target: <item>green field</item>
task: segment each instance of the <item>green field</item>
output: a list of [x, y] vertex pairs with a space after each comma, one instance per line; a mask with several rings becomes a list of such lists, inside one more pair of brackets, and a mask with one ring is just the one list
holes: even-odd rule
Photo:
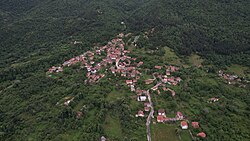
[[115, 116], [107, 115], [105, 121], [104, 128], [104, 132], [108, 137], [112, 139], [113, 138], [121, 139], [122, 137], [122, 132], [119, 118]]
[[155, 141], [180, 141], [178, 137], [175, 132], [176, 127], [175, 125], [161, 124], [153, 124], [152, 127], [152, 140]]
[[192, 141], [192, 139], [190, 135], [188, 130], [182, 130], [180, 133], [181, 141]]
[[169, 63], [170, 64], [179, 65], [183, 65], [181, 62], [181, 60], [176, 54], [173, 50], [168, 47], [166, 47], [164, 48], [165, 52], [165, 55], [163, 57], [163, 61]]

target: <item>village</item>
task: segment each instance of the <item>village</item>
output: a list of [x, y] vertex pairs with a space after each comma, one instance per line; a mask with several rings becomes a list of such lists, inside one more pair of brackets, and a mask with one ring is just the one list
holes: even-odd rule
[[[123, 77], [126, 79], [124, 83], [128, 86], [129, 90], [137, 96], [136, 100], [144, 106], [144, 109], [138, 109], [138, 113], [135, 113], [135, 117], [140, 118], [146, 118], [147, 133], [147, 137], [148, 141], [151, 141], [150, 125], [152, 121], [154, 125], [155, 124], [164, 124], [176, 122], [180, 122], [180, 127], [183, 131], [189, 129], [189, 123], [195, 130], [200, 128], [199, 122], [195, 121], [190, 122], [181, 111], [176, 111], [176, 117], [168, 117], [166, 112], [164, 108], [160, 109], [157, 109], [157, 112], [154, 111], [154, 104], [151, 99], [151, 94], [159, 94], [157, 95], [165, 94], [168, 90], [173, 98], [178, 94], [173, 90], [167, 86], [176, 86], [183, 80], [179, 77], [174, 77], [172, 74], [178, 71], [181, 68], [172, 65], [166, 66], [167, 65], [161, 66], [156, 65], [153, 69], [157, 72], [152, 73], [152, 78], [144, 80], [145, 85], [152, 85], [152, 87], [148, 89], [142, 89], [137, 87], [137, 83], [141, 78], [142, 74], [142, 70], [140, 67], [145, 63], [137, 59], [129, 56], [130, 51], [125, 49], [125, 44], [123, 40], [124, 34], [120, 33], [116, 38], [111, 41], [106, 45], [101, 47], [97, 47], [92, 51], [88, 51], [83, 54], [65, 61], [61, 66], [55, 66], [51, 67], [48, 71], [48, 76], [52, 76], [50, 74], [63, 72], [65, 67], [69, 67], [75, 64], [79, 63], [81, 68], [87, 70], [85, 84], [94, 84], [106, 76], [107, 72], [111, 72], [114, 76], [119, 77]], [[190, 132], [191, 137], [195, 136], [205, 138], [206, 134], [202, 131], [195, 135]], [[74, 100], [74, 97], [66, 99], [65, 98], [64, 105], [67, 106]], [[215, 102], [219, 100], [215, 98], [207, 101], [210, 102]], [[83, 114], [79, 111], [77, 115], [78, 118]], [[158, 70], [165, 73], [161, 73], [156, 70]]]
[[224, 71], [220, 70], [218, 72], [218, 76], [224, 79], [225, 83], [229, 84], [230, 85], [236, 85], [236, 84], [240, 86], [238, 87], [242, 87], [244, 88], [246, 87], [246, 83], [249, 83], [249, 81], [245, 80], [244, 79], [239, 77], [238, 75], [225, 73]]

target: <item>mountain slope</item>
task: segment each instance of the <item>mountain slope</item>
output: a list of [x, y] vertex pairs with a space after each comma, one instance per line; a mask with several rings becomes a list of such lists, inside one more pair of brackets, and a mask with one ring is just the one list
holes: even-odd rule
[[[183, 65], [183, 69], [179, 74], [183, 79], [181, 86], [176, 88], [179, 94], [176, 98], [160, 96], [160, 102], [171, 114], [181, 109], [193, 120], [200, 120], [208, 136], [205, 140], [245, 140], [249, 138], [249, 132], [245, 123], [249, 122], [249, 86], [242, 88], [226, 84], [217, 77], [216, 70], [230, 68], [232, 64], [239, 64], [236, 69], [241, 70], [245, 78], [249, 78], [250, 55], [249, 2], [245, 0], [238, 1], [234, 0], [177, 0], [53, 0], [1, 0], [0, 5], [0, 101], [0, 140], [96, 140], [117, 128], [110, 128], [117, 125], [118, 131], [113, 133], [112, 140], [140, 140], [145, 138], [144, 120], [132, 118], [138, 107], [143, 108], [134, 103], [129, 90], [123, 85], [124, 80], [110, 76], [111, 79], [105, 79], [96, 85], [84, 85], [85, 71], [74, 66], [54, 79], [47, 77], [46, 72], [51, 66], [58, 65], [71, 58], [77, 56], [94, 47], [104, 45], [121, 32], [132, 33], [125, 41], [133, 40], [135, 36], [140, 35], [135, 51], [134, 56], [141, 59], [145, 62], [145, 68], [152, 68], [158, 64]], [[200, 69], [187, 63], [189, 55], [198, 54], [204, 61]], [[76, 97], [72, 105], [65, 107], [55, 105], [72, 96]], [[221, 103], [208, 104], [207, 99], [216, 96], [222, 98]], [[75, 116], [77, 111], [85, 106], [85, 115], [79, 121]], [[165, 46], [172, 48], [173, 52], [165, 52]], [[144, 38], [144, 33], [153, 30], [153, 33]], [[73, 45], [74, 41], [81, 41], [83, 44]], [[170, 57], [168, 62], [164, 57]], [[116, 138], [115, 133], [121, 136]], [[150, 77], [146, 73], [145, 78]], [[170, 54], [174, 54], [172, 59]], [[124, 22], [126, 26], [120, 23]]]

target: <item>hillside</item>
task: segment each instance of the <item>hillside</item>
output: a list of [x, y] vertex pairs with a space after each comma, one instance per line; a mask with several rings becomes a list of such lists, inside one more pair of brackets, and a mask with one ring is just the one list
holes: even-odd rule
[[[164, 109], [168, 117], [174, 117], [177, 111], [181, 111], [189, 123], [189, 129], [197, 140], [225, 140], [229, 141], [246, 140], [250, 137], [250, 133], [245, 123], [249, 123], [250, 89], [249, 83], [250, 77], [250, 19], [249, 2], [245, 0], [238, 1], [234, 0], [193, 0], [189, 1], [159, 0], [16, 0], [10, 1], [2, 0], [0, 4], [0, 100], [0, 140], [8, 141], [21, 140], [82, 140], [86, 141], [97, 140], [103, 135], [110, 140], [146, 140], [146, 117], [136, 119], [135, 115], [139, 110], [144, 108], [142, 103], [136, 101], [136, 96], [125, 83], [127, 79], [104, 69], [99, 72], [106, 75], [96, 84], [85, 83], [88, 79], [87, 72], [79, 62], [71, 66], [63, 68], [63, 72], [48, 74], [48, 70], [53, 66], [58, 67], [68, 60], [84, 53], [106, 45], [120, 33], [128, 34], [123, 38], [125, 50], [129, 50], [128, 56], [138, 59], [136, 61], [130, 60], [134, 65], [140, 61], [144, 62], [138, 69], [141, 73], [137, 83], [136, 88], [148, 90], [158, 83], [155, 82], [147, 86], [144, 81], [155, 77], [154, 73], [160, 74], [156, 81], [162, 80], [160, 76], [166, 74], [164, 66], [174, 66], [180, 69], [172, 74], [174, 78], [178, 77], [182, 80], [176, 85], [166, 84], [168, 88], [175, 91], [176, 95], [172, 97], [170, 91], [161, 91], [161, 95], [155, 91], [150, 91], [156, 117], [158, 109]], [[186, 141], [191, 140], [188, 130], [180, 130], [180, 121], [169, 123], [158, 123], [156, 118], [151, 118], [152, 122], [150, 126], [153, 141], [172, 140], [179, 140]], [[200, 129], [193, 129], [190, 121], [199, 121]], [[202, 131], [206, 132], [207, 138], [197, 138], [196, 134]], [[210, 103], [209, 98], [219, 98], [218, 102]], [[73, 99], [66, 107], [63, 102]], [[154, 67], [159, 66], [164, 68], [159, 70]], [[131, 42], [138, 37], [136, 44]], [[94, 62], [100, 62], [102, 56]], [[237, 78], [232, 77], [237, 74]]]

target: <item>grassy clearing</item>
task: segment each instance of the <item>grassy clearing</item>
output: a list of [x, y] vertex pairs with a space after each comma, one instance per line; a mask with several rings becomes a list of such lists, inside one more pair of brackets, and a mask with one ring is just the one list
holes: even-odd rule
[[182, 130], [180, 134], [181, 138], [181, 141], [192, 141], [192, 139], [190, 135], [188, 130]]
[[175, 125], [161, 124], [153, 124], [152, 127], [152, 140], [155, 141], [179, 141], [178, 136], [177, 137], [175, 131], [176, 127]]
[[119, 118], [115, 116], [110, 116], [109, 113], [106, 117], [104, 127], [104, 132], [107, 136], [108, 134], [108, 137], [113, 138], [122, 138], [122, 132]]
[[122, 97], [125, 97], [126, 93], [122, 91], [113, 91], [107, 95], [107, 101], [114, 101]]
[[244, 76], [245, 75], [245, 71], [249, 68], [247, 67], [235, 64], [233, 66], [232, 64], [229, 68], [228, 66], [229, 73], [230, 72], [234, 73], [240, 76]]
[[168, 63], [170, 64], [177, 65], [181, 65], [179, 66], [183, 65], [181, 62], [181, 60], [176, 54], [173, 50], [168, 47], [163, 48], [165, 49], [165, 55], [163, 57], [163, 61]]
[[214, 79], [210, 78], [206, 76], [205, 76], [201, 78], [199, 78], [196, 80], [207, 85], [212, 86], [218, 86], [218, 82]]
[[201, 65], [203, 61], [203, 60], [200, 56], [196, 54], [192, 54], [188, 59], [189, 63], [194, 66], [201, 66]]

